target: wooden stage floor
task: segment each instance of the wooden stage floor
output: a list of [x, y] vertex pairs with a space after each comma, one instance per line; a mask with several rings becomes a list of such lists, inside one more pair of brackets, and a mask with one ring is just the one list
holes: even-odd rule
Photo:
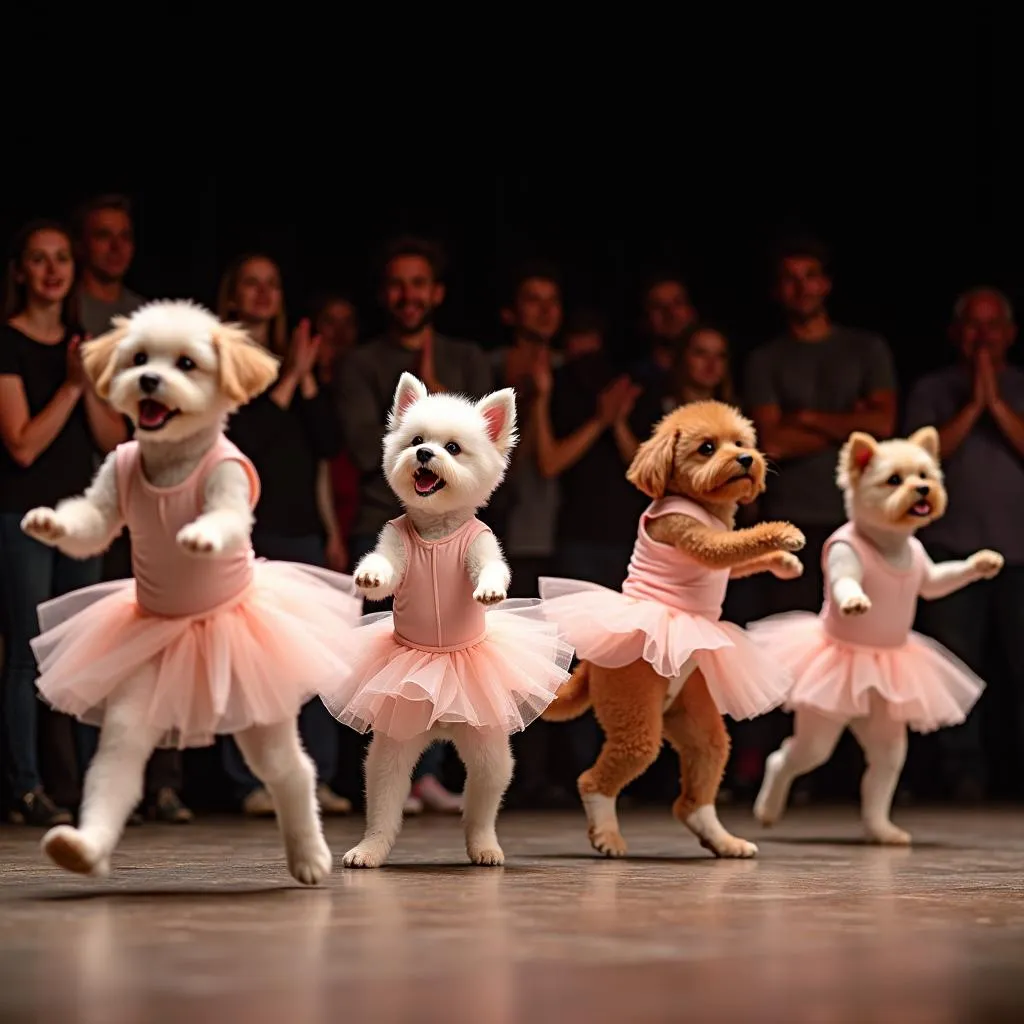
[[[290, 884], [273, 824], [211, 819], [178, 829], [151, 825], [129, 831], [109, 879], [98, 883], [63, 874], [40, 859], [37, 832], [0, 828], [0, 1021], [77, 1024], [279, 1024], [413, 1022], [583, 1022], [710, 1021], [927, 1024], [1024, 1020], [1024, 811], [904, 812], [897, 817], [920, 841], [913, 850], [871, 848], [857, 843], [856, 810], [796, 812], [777, 829], [763, 834], [742, 811], [722, 815], [737, 832], [760, 843], [759, 860], [715, 862], [667, 815], [643, 811], [622, 816], [633, 857], [621, 862], [592, 857], [580, 814], [505, 814], [500, 826], [508, 864], [501, 870], [466, 865], [456, 819], [409, 821], [388, 868], [350, 872], [339, 867], [324, 887], [309, 890]], [[359, 835], [361, 821], [354, 819], [330, 822], [328, 835], [337, 859]]]

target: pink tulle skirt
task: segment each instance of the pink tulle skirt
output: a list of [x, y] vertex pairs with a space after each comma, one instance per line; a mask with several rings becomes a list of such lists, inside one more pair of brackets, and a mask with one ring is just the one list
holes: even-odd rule
[[656, 601], [634, 598], [592, 583], [562, 578], [541, 578], [540, 587], [545, 613], [557, 624], [580, 659], [605, 668], [620, 668], [643, 658], [660, 675], [670, 679], [680, 674], [688, 662], [700, 669], [718, 709], [736, 719], [754, 718], [782, 704], [792, 682], [787, 671], [772, 660], [736, 625], [676, 609]]
[[351, 677], [339, 686], [322, 692], [322, 699], [334, 718], [362, 733], [371, 730], [401, 741], [421, 734], [440, 724], [465, 723], [478, 728], [495, 728], [510, 734], [524, 729], [545, 710], [567, 678], [574, 651], [546, 619], [536, 599], [511, 599], [498, 605], [486, 613], [487, 633], [482, 641], [466, 649], [444, 653], [428, 652], [403, 646], [395, 638], [392, 612], [366, 615], [356, 632], [358, 653]]
[[40, 668], [38, 692], [52, 706], [89, 724], [102, 725], [106, 704], [124, 683], [149, 687], [148, 722], [160, 732], [159, 746], [180, 748], [209, 745], [217, 734], [228, 734], [294, 717], [305, 702], [352, 671], [352, 626], [361, 614], [362, 601], [353, 594], [351, 577], [300, 564], [256, 561], [252, 585], [236, 600], [196, 616], [164, 617], [145, 613], [136, 602], [134, 579], [117, 580], [78, 590], [39, 606], [41, 633], [31, 644]]
[[942, 645], [913, 631], [899, 648], [877, 648], [854, 646], [838, 642], [826, 634], [820, 616], [804, 612], [794, 612], [770, 617], [749, 625], [748, 630], [769, 656], [788, 668], [795, 681], [786, 703], [788, 711], [806, 706], [828, 716], [850, 720], [868, 715], [872, 690], [888, 703], [892, 717], [920, 733], [962, 723], [984, 689], [984, 682]]

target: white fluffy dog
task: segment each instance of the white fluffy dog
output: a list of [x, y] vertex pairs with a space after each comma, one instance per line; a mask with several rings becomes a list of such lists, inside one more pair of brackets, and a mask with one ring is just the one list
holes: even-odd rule
[[[466, 525], [503, 480], [510, 452], [517, 440], [514, 392], [510, 389], [496, 392], [475, 403], [450, 394], [428, 394], [423, 384], [410, 374], [403, 374], [397, 390], [384, 441], [383, 469], [390, 486], [401, 501], [416, 532], [427, 542], [444, 539]], [[410, 774], [422, 750], [435, 739], [453, 740], [467, 768], [464, 815], [467, 850], [474, 864], [501, 865], [504, 858], [495, 833], [499, 807], [512, 775], [513, 761], [506, 733], [478, 729], [466, 723], [450, 723], [408, 740], [395, 740], [375, 730], [366, 761], [367, 827], [363, 841], [344, 856], [347, 867], [377, 867], [385, 861], [401, 829], [403, 804], [410, 789]], [[396, 594], [406, 572], [407, 558], [402, 536], [390, 523], [382, 530], [376, 549], [364, 557], [355, 569], [356, 586], [368, 597], [377, 601]], [[506, 599], [511, 576], [496, 538], [488, 531], [480, 533], [467, 548], [464, 565], [476, 603], [492, 606]]]
[[[230, 413], [264, 391], [277, 375], [277, 360], [251, 342], [240, 328], [223, 324], [208, 311], [187, 301], [149, 303], [129, 318], [115, 318], [113, 331], [82, 347], [84, 366], [99, 395], [134, 422], [145, 480], [159, 488], [171, 488], [186, 481], [216, 443]], [[100, 876], [109, 872], [109, 859], [126, 819], [141, 798], [144, 767], [158, 738], [146, 719], [145, 680], [123, 685], [107, 701], [99, 750], [87, 773], [80, 828], [58, 827], [46, 835], [43, 848], [63, 867]], [[331, 855], [323, 839], [314, 793], [314, 768], [300, 743], [295, 720], [257, 726], [237, 735], [238, 743], [256, 775], [265, 782], [275, 801], [292, 874], [301, 882], [313, 885], [330, 871]], [[87, 558], [102, 554], [122, 527], [116, 471], [116, 453], [109, 454], [84, 495], [61, 502], [56, 509], [38, 508], [24, 516], [24, 532], [72, 557]], [[248, 547], [252, 523], [250, 480], [237, 460], [219, 462], [206, 480], [202, 513], [177, 533], [177, 544], [195, 557], [214, 556]]]

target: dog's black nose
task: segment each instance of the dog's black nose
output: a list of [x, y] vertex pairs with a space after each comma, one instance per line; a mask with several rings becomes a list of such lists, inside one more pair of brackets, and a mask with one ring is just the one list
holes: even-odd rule
[[416, 453], [416, 457], [419, 463], [425, 465], [434, 457], [434, 453], [430, 449], [424, 448], [419, 448]]
[[737, 456], [737, 461], [745, 470], [750, 468], [754, 461], [753, 456], [749, 454], [745, 453]]
[[159, 386], [161, 382], [160, 377], [154, 374], [144, 374], [139, 379], [139, 386], [141, 391], [146, 394], [152, 394]]
[[930, 488], [928, 485], [919, 485], [916, 489], [920, 495], [925, 496], [929, 494]]

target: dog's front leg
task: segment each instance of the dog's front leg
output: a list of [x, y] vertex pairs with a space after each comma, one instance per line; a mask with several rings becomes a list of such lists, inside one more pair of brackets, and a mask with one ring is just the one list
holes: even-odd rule
[[474, 588], [473, 598], [486, 606], [496, 604], [506, 599], [511, 580], [510, 570], [503, 557], [499, 543], [492, 533], [488, 531], [479, 535], [469, 547], [466, 557], [466, 569]]
[[376, 548], [362, 558], [356, 567], [354, 577], [356, 586], [366, 598], [375, 601], [381, 601], [394, 594], [405, 573], [406, 567], [406, 556], [404, 544], [396, 528], [388, 524], [381, 530]]
[[985, 579], [991, 579], [1000, 572], [1004, 564], [1003, 556], [991, 550], [980, 550], [964, 560], [945, 561], [937, 564], [928, 559], [925, 576], [921, 588], [921, 596], [928, 600], [935, 600], [946, 596], [972, 583]]
[[80, 559], [87, 559], [103, 553], [123, 527], [118, 498], [116, 471], [116, 453], [111, 452], [103, 462], [89, 487], [83, 495], [60, 502], [55, 509], [37, 508], [27, 512], [20, 525], [26, 534], [43, 543], [56, 548], [69, 557]]
[[730, 579], [740, 579], [764, 572], [770, 572], [779, 579], [788, 580], [799, 578], [803, 572], [803, 564], [796, 556], [788, 552], [774, 552], [733, 566], [730, 572]]
[[653, 540], [673, 546], [689, 555], [700, 564], [711, 569], [730, 569], [769, 554], [798, 551], [804, 547], [805, 539], [801, 531], [791, 524], [783, 522], [766, 522], [744, 530], [716, 530], [687, 515], [679, 514], [669, 514], [648, 520], [646, 530]]
[[236, 460], [225, 460], [218, 464], [209, 475], [204, 487], [204, 510], [198, 518], [183, 527], [177, 535], [177, 544], [191, 553], [201, 555], [217, 555], [233, 552], [248, 545], [253, 521], [251, 506], [252, 491], [249, 477], [242, 465]]
[[863, 570], [859, 558], [851, 546], [840, 541], [833, 544], [829, 549], [826, 564], [827, 582], [832, 596], [842, 615], [847, 616], [863, 614], [871, 609], [871, 601], [862, 588]]

